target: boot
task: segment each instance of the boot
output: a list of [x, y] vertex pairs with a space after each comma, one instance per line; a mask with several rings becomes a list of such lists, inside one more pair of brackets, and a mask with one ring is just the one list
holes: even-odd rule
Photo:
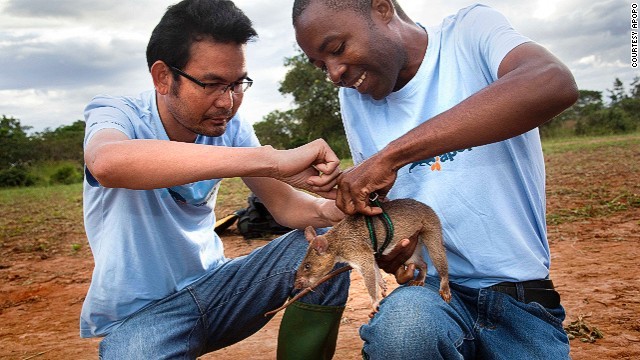
[[325, 360], [332, 359], [335, 351], [341, 317], [345, 306], [325, 306], [308, 304], [297, 301], [287, 307], [283, 316], [279, 330], [277, 350], [277, 360]]

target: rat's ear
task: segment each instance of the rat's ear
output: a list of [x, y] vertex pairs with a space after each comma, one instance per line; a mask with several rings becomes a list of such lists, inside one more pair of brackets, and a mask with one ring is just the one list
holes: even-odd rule
[[318, 255], [323, 255], [326, 251], [328, 247], [328, 242], [325, 236], [317, 236], [311, 243], [312, 248], [316, 251]]
[[305, 228], [305, 237], [309, 243], [313, 243], [312, 242], [316, 237], [317, 235], [315, 229], [311, 226], [309, 226]]

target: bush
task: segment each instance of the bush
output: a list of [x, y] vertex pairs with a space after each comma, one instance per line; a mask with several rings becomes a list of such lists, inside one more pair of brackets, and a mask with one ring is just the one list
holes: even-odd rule
[[52, 184], [69, 184], [78, 183], [83, 181], [83, 175], [81, 171], [75, 166], [68, 164], [66, 164], [57, 169], [53, 174], [50, 179]]
[[0, 170], [0, 187], [8, 187], [27, 186], [31, 186], [35, 184], [38, 179], [34, 176], [30, 174], [26, 167], [20, 165], [16, 165], [6, 169]]
[[628, 133], [634, 132], [637, 128], [637, 122], [626, 112], [619, 108], [610, 108], [597, 111], [591, 114], [587, 117], [583, 117], [579, 119], [576, 125], [576, 135], [606, 135]]

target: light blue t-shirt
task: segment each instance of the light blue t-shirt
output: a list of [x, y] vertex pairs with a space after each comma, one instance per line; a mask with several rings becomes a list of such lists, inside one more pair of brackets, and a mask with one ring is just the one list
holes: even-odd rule
[[[151, 190], [135, 190], [101, 187], [87, 170], [84, 185], [84, 212], [85, 228], [95, 261], [92, 281], [82, 309], [80, 324], [81, 337], [104, 336], [125, 318], [151, 302], [182, 289], [225, 261], [222, 242], [214, 231], [215, 219], [214, 210], [220, 179], [213, 179], [174, 187]], [[119, 97], [99, 96], [94, 98], [85, 109], [86, 128], [85, 143], [98, 131], [106, 128], [119, 130], [132, 139], [148, 139], [169, 140], [158, 114], [154, 90], [135, 97]], [[235, 147], [252, 147], [260, 145], [250, 124], [237, 115], [228, 124], [226, 132], [220, 137], [198, 136], [195, 143], [209, 145]], [[153, 166], [164, 166], [159, 162]]]
[[[413, 163], [399, 169], [396, 182], [389, 194], [389, 198], [414, 198], [431, 206], [439, 216], [443, 224], [451, 281], [470, 287], [480, 288], [504, 281], [522, 281], [545, 278], [549, 275], [550, 255], [546, 236], [545, 205], [545, 170], [538, 129], [534, 129], [522, 135], [493, 144], [467, 149], [463, 149]], [[352, 155], [356, 163], [362, 162], [408, 131], [457, 104], [497, 80], [498, 67], [506, 54], [517, 46], [530, 40], [516, 32], [501, 14], [487, 6], [475, 5], [461, 10], [455, 15], [446, 18], [441, 25], [427, 28], [429, 42], [425, 57], [415, 77], [403, 88], [378, 101], [353, 89], [340, 89], [341, 110]], [[430, 276], [435, 274], [435, 268], [425, 252]]]

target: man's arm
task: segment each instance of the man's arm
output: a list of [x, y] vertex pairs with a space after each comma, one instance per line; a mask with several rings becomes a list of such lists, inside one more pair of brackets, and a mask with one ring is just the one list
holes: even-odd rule
[[255, 195], [259, 197], [279, 224], [292, 228], [303, 229], [307, 226], [320, 227], [326, 227], [334, 225], [338, 222], [343, 219], [344, 215], [335, 205], [335, 201], [313, 196], [307, 193], [295, 189], [287, 184], [271, 178], [257, 177], [243, 178], [243, 180]]
[[379, 152], [356, 167], [344, 172], [338, 180], [337, 206], [348, 214], [361, 213], [369, 215], [379, 214], [380, 209], [368, 206], [369, 193], [376, 191], [382, 195], [388, 191], [395, 181], [398, 169], [407, 164], [451, 151], [483, 145], [504, 140], [524, 133], [541, 125], [577, 101], [578, 91], [572, 74], [558, 59], [541, 46], [533, 43], [525, 43], [515, 48], [502, 60], [498, 73], [499, 79], [449, 110], [432, 118], [391, 143]]
[[294, 186], [330, 197], [333, 192], [332, 188], [339, 173], [339, 159], [322, 139], [291, 150], [276, 150], [269, 146], [250, 148], [239, 148], [204, 145], [158, 140], [132, 140], [119, 130], [105, 129], [97, 132], [90, 140], [85, 149], [85, 162], [92, 174], [101, 185], [108, 187], [119, 187], [133, 189], [149, 189], [174, 186], [207, 179], [237, 177], [272, 177], [286, 182]]

